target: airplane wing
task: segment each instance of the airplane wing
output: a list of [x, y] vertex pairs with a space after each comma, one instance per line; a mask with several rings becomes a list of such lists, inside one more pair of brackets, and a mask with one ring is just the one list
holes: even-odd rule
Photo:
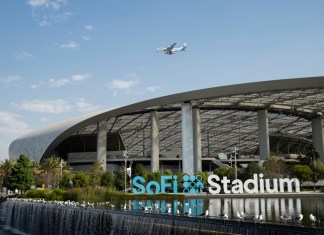
[[163, 52], [163, 53], [171, 55], [175, 53], [173, 52], [175, 52], [179, 51], [174, 49], [176, 49], [175, 46], [177, 43], [173, 43], [173, 44], [165, 48], [157, 48], [157, 50], [155, 51], [159, 52]]
[[170, 55], [174, 53], [172, 51], [174, 47], [177, 43], [176, 42], [174, 43], [170, 46], [169, 46], [163, 50], [165, 54], [169, 54]]
[[176, 43], [173, 44], [166, 48], [166, 50], [170, 51], [175, 47]]

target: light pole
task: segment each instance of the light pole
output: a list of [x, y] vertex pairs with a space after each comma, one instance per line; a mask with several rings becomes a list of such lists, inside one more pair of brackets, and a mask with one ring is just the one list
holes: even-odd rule
[[129, 184], [130, 191], [132, 187], [132, 181], [131, 183], [132, 179], [132, 168], [131, 170], [132, 166], [132, 163], [134, 162], [130, 161], [130, 173], [129, 178], [130, 176]]
[[235, 146], [234, 150], [234, 154], [235, 166], [235, 177], [237, 180], [237, 168], [236, 157], [236, 153], [237, 149]]
[[63, 166], [62, 157], [60, 160], [60, 174], [62, 178], [62, 172]]
[[316, 166], [315, 153], [313, 156], [314, 170], [314, 179], [313, 190], [315, 193], [316, 189]]
[[126, 186], [127, 182], [127, 156], [125, 152], [124, 156], [125, 164], [125, 192], [126, 194], [126, 190], [127, 184]]

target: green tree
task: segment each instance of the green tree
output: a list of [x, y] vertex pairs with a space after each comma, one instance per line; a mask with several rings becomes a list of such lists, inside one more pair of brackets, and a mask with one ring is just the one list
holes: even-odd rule
[[39, 185], [43, 183], [45, 183], [46, 187], [49, 187], [50, 185], [55, 188], [60, 180], [61, 176], [66, 173], [70, 173], [71, 172], [71, 168], [68, 163], [63, 160], [60, 158], [52, 156], [43, 160], [42, 162], [33, 162], [33, 172], [35, 176], [36, 182]]
[[101, 182], [101, 178], [104, 173], [104, 169], [102, 167], [102, 161], [97, 161], [92, 165], [90, 173], [89, 184], [92, 186], [99, 186]]
[[114, 183], [115, 181], [115, 186], [118, 191], [122, 191], [125, 190], [125, 172], [123, 171], [119, 171], [115, 176]]
[[219, 167], [215, 169], [213, 173], [217, 175], [222, 179], [225, 175], [228, 179], [233, 180], [235, 179], [235, 169], [233, 168]]
[[71, 188], [73, 185], [73, 179], [74, 175], [70, 172], [63, 172], [63, 174], [60, 180], [59, 185], [60, 188]]
[[207, 186], [208, 174], [207, 172], [206, 172], [195, 172], [194, 174], [195, 176], [199, 175], [202, 176], [202, 180], [201, 180], [205, 186], [206, 184]]
[[163, 174], [166, 175], [173, 175], [173, 174], [172, 170], [168, 169], [164, 170]]
[[310, 164], [314, 161], [318, 160], [319, 159], [319, 155], [317, 151], [313, 148], [309, 149], [305, 154], [306, 155], [300, 155], [299, 154], [298, 159], [300, 163], [301, 164], [310, 166]]
[[13, 168], [16, 163], [16, 161], [14, 160], [5, 159], [5, 160], [0, 162], [0, 173], [1, 181], [2, 185], [1, 186], [7, 187], [8, 185], [8, 178], [11, 173], [11, 172]]
[[[162, 176], [161, 172], [146, 172], [146, 184], [151, 181], [155, 181], [160, 182], [161, 178], [161, 174]], [[151, 190], [153, 191], [157, 191], [156, 190], [155, 186], [151, 186]]]
[[146, 182], [153, 181], [155, 181], [160, 182], [161, 178], [161, 174], [162, 176], [161, 172], [146, 172]]
[[292, 174], [292, 176], [298, 178], [301, 182], [310, 181], [312, 180], [312, 177], [313, 173], [310, 167], [306, 165], [294, 165], [291, 170]]
[[306, 152], [306, 153], [303, 157], [301, 154], [298, 158], [298, 159], [300, 163], [301, 164], [309, 166], [312, 171], [312, 176], [310, 181], [314, 182], [313, 183], [313, 190], [315, 191], [316, 186], [315, 188], [317, 182], [322, 179], [324, 179], [324, 168], [323, 164], [319, 161], [318, 162], [319, 156], [319, 155], [317, 151], [313, 148]]
[[183, 191], [183, 181], [184, 183], [183, 176], [188, 174], [185, 173], [177, 172], [176, 177], [177, 175], [177, 180], [178, 190], [180, 193], [182, 189]]
[[22, 190], [26, 190], [30, 189], [30, 187], [34, 185], [34, 178], [32, 170], [32, 162], [27, 156], [21, 155], [20, 154], [19, 160], [18, 158], [17, 162], [12, 169], [11, 173], [8, 178], [8, 188], [11, 190], [19, 189]]
[[264, 169], [255, 162], [250, 162], [244, 171], [242, 172], [242, 176], [243, 180], [245, 180], [249, 179], [253, 177], [253, 174], [258, 174], [263, 173]]
[[47, 187], [51, 186], [50, 185], [55, 188], [58, 181], [58, 179], [60, 175], [60, 171], [61, 159], [56, 157], [48, 157], [50, 158], [46, 158], [43, 162], [40, 163], [40, 167], [41, 175], [43, 179], [46, 186]]
[[108, 187], [109, 188], [113, 188], [114, 186], [114, 175], [110, 172], [104, 172], [101, 177], [100, 184], [102, 186]]
[[89, 174], [86, 172], [78, 171], [80, 172], [77, 172], [74, 176], [72, 180], [74, 188], [75, 187], [84, 187], [89, 185]]
[[139, 163], [138, 163], [134, 166], [133, 171], [132, 173], [134, 178], [136, 176], [141, 176], [145, 178], [145, 176], [146, 172], [143, 164]]
[[313, 172], [312, 181], [314, 184], [314, 192], [315, 190], [315, 186], [317, 182], [324, 179], [324, 164], [322, 162], [318, 161], [315, 161], [311, 163], [310, 166]]
[[282, 175], [285, 175], [287, 167], [286, 168], [286, 163], [281, 159], [277, 157], [273, 156], [271, 156], [271, 157], [264, 161], [263, 163], [263, 167], [268, 178], [273, 179], [282, 177]]
[[35, 183], [38, 187], [39, 186], [44, 183], [43, 171], [41, 166], [40, 162], [36, 161], [33, 161], [32, 164], [32, 169], [35, 181]]

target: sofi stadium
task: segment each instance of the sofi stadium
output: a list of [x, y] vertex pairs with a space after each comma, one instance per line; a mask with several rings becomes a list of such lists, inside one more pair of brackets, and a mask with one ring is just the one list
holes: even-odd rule
[[230, 165], [235, 157], [237, 164], [246, 164], [252, 161], [261, 162], [273, 155], [281, 157], [287, 161], [296, 161], [296, 157], [313, 148], [319, 153], [320, 159], [324, 163], [323, 125], [322, 120], [324, 109], [324, 77], [309, 77], [305, 78], [266, 81], [209, 88], [165, 96], [140, 102], [111, 110], [105, 110], [74, 118], [27, 134], [13, 141], [9, 148], [9, 159], [16, 159], [22, 154], [39, 161], [51, 156], [61, 157], [66, 161], [76, 170], [88, 170], [95, 161], [100, 161], [105, 170], [113, 172], [118, 171], [124, 166], [125, 162], [134, 163], [140, 162], [150, 171], [162, 171], [167, 168], [176, 171], [181, 171], [191, 174], [197, 171], [210, 171], [217, 166]]

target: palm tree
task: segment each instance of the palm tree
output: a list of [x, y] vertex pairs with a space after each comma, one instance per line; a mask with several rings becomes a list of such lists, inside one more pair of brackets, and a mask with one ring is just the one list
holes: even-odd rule
[[45, 185], [47, 186], [52, 185], [54, 188], [55, 186], [56, 181], [55, 179], [60, 173], [60, 159], [55, 157], [49, 157], [51, 158], [46, 158], [41, 164], [41, 168], [44, 181]]
[[61, 158], [61, 162], [62, 166], [61, 165], [62, 169], [62, 175], [65, 173], [71, 173], [72, 172], [72, 168], [67, 162], [62, 159]]
[[71, 171], [71, 167], [64, 161], [60, 158], [51, 156], [53, 157], [46, 158], [40, 165], [41, 167], [41, 175], [43, 176], [44, 182], [47, 186], [51, 185], [56, 188], [57, 183], [63, 172], [66, 173]]
[[5, 159], [5, 160], [0, 162], [0, 172], [1, 182], [2, 186], [8, 187], [7, 186], [7, 181], [8, 177], [10, 174], [13, 168], [16, 163], [16, 161], [11, 159]]
[[36, 161], [34, 161], [32, 166], [32, 170], [35, 178], [36, 184], [37, 185], [39, 185], [43, 183], [44, 182], [44, 178], [42, 166], [41, 166], [40, 162]]

